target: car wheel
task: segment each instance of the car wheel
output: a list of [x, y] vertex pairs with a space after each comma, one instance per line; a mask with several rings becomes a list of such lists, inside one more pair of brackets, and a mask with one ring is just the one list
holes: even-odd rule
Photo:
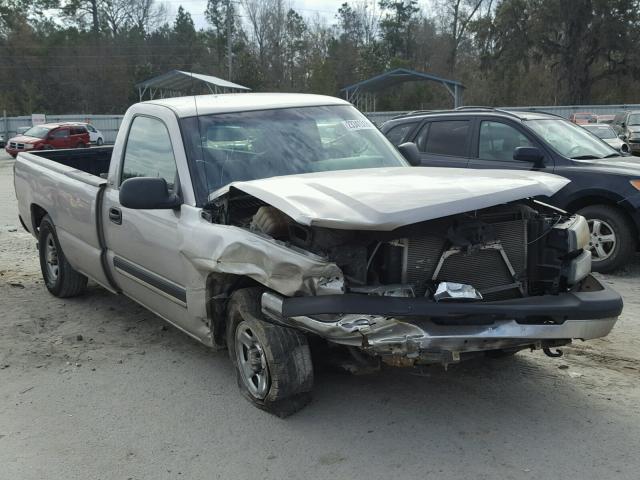
[[46, 286], [50, 293], [58, 297], [63, 298], [76, 296], [83, 292], [87, 284], [87, 277], [78, 272], [68, 263], [59, 243], [54, 225], [50, 217], [46, 215], [40, 224], [38, 241], [40, 265], [43, 278]]
[[617, 208], [606, 205], [591, 205], [576, 212], [585, 217], [588, 222], [591, 236], [590, 237], [589, 248], [592, 253], [592, 270], [605, 273], [615, 271], [625, 264], [635, 251], [636, 241], [634, 229], [624, 214]]
[[102, 146], [103, 144], [104, 143], [102, 138], [100, 137], [99, 137], [96, 142], [97, 146]]
[[238, 385], [243, 395], [252, 403], [259, 408], [281, 417], [289, 416], [304, 407], [311, 399], [310, 392], [313, 385], [313, 371], [310, 350], [305, 336], [298, 331], [273, 324], [264, 320], [260, 308], [260, 297], [262, 290], [258, 288], [248, 288], [235, 291], [229, 301], [227, 309], [227, 344], [230, 358], [236, 368]]

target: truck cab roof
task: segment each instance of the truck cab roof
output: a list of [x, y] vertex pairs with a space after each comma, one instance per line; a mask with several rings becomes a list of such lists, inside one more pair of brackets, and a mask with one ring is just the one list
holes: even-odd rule
[[141, 105], [147, 104], [165, 106], [174, 111], [177, 116], [181, 118], [222, 113], [249, 111], [283, 108], [335, 105], [351, 105], [346, 101], [335, 97], [309, 94], [283, 93], [238, 93], [233, 94], [201, 95], [169, 98], [146, 101], [141, 103]]

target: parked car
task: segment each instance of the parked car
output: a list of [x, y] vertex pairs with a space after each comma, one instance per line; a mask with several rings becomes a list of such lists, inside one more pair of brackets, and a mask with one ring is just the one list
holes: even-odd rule
[[589, 124], [581, 126], [592, 133], [619, 152], [626, 154], [630, 152], [628, 144], [621, 139], [621, 136], [616, 133], [612, 126], [605, 124]]
[[612, 124], [615, 117], [615, 115], [598, 115], [597, 118], [597, 123], [600, 124]]
[[621, 138], [628, 143], [633, 154], [640, 154], [640, 111], [627, 111], [625, 112], [621, 112], [616, 115], [612, 124], [617, 133], [622, 136]]
[[595, 123], [598, 121], [597, 117], [594, 113], [586, 112], [578, 112], [570, 115], [569, 120], [573, 123], [580, 125]]
[[96, 127], [89, 123], [80, 123], [80, 122], [76, 125], [81, 125], [85, 127], [89, 133], [90, 139], [90, 143], [101, 147], [104, 143], [104, 136], [101, 131], [95, 128]]
[[37, 238], [44, 285], [54, 296], [65, 297], [81, 294], [89, 277], [114, 293], [123, 293], [207, 345], [228, 348], [242, 392], [254, 405], [284, 417], [307, 404], [314, 379], [308, 337], [350, 357], [350, 364], [371, 367], [382, 361], [395, 366], [435, 363], [447, 364], [481, 355], [509, 355], [523, 348], [548, 348], [569, 343], [573, 337], [585, 340], [608, 335], [622, 309], [621, 296], [590, 274], [589, 231], [584, 217], [569, 215], [529, 198], [553, 194], [569, 183], [567, 179], [546, 173], [412, 168], [376, 127], [347, 101], [309, 94], [253, 94], [160, 99], [131, 106], [124, 117], [114, 147], [83, 151], [19, 153], [15, 166], [15, 188], [22, 225]]
[[5, 145], [5, 139], [3, 134], [0, 134], [0, 148], [3, 148]]
[[426, 166], [490, 169], [533, 170], [552, 173], [571, 179], [571, 183], [553, 195], [549, 201], [554, 205], [570, 212], [576, 212], [588, 218], [591, 231], [590, 246], [593, 256], [593, 267], [596, 271], [607, 272], [621, 268], [637, 249], [640, 227], [640, 161], [630, 156], [622, 157], [620, 153], [596, 138], [584, 129], [560, 117], [544, 113], [504, 111], [490, 108], [463, 109], [404, 116], [387, 121], [380, 129], [397, 145], [406, 142], [415, 142], [421, 163]]
[[90, 137], [86, 128], [82, 125], [65, 123], [57, 124], [44, 124], [32, 127], [23, 134], [12, 138], [8, 141], [5, 150], [14, 157], [19, 153], [23, 151], [57, 149], [84, 148], [90, 146]]

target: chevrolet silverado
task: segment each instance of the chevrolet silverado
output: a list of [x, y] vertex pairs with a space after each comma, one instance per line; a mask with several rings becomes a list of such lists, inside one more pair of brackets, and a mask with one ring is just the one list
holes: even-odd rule
[[355, 366], [449, 364], [480, 356], [506, 356], [526, 348], [543, 350], [551, 356], [560, 354], [550, 348], [608, 335], [623, 307], [619, 295], [590, 274], [589, 230], [585, 218], [550, 207], [533, 197], [551, 197], [570, 180], [542, 172], [411, 167], [412, 152], [404, 152], [409, 162], [355, 107], [337, 98], [299, 94], [232, 94], [164, 99], [135, 104], [126, 113], [114, 147], [18, 153], [14, 178], [21, 224], [37, 238], [43, 279], [50, 293], [62, 298], [81, 294], [90, 278], [113, 293], [127, 296], [206, 345], [228, 349], [242, 393], [257, 407], [285, 417], [307, 404], [314, 380], [310, 345], [351, 360]]

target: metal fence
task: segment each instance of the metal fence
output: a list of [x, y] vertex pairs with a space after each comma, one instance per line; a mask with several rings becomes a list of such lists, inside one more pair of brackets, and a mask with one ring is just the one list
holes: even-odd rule
[[[640, 104], [619, 104], [615, 105], [590, 105], [568, 106], [534, 106], [512, 107], [498, 107], [507, 110], [532, 111], [556, 114], [568, 118], [572, 113], [583, 112], [590, 112], [599, 115], [611, 115], [626, 110], [640, 110]], [[79, 114], [75, 115], [46, 115], [47, 122], [85, 122], [90, 123], [103, 133], [105, 143], [114, 143], [118, 130], [122, 121], [123, 115], [94, 115]], [[8, 133], [7, 139], [15, 135], [18, 127], [31, 127], [31, 116], [20, 116], [18, 117], [6, 117], [3, 123], [0, 117], [0, 133]], [[374, 123], [379, 126], [393, 117], [407, 113], [409, 111], [389, 111], [385, 112], [369, 112], [364, 114]]]

